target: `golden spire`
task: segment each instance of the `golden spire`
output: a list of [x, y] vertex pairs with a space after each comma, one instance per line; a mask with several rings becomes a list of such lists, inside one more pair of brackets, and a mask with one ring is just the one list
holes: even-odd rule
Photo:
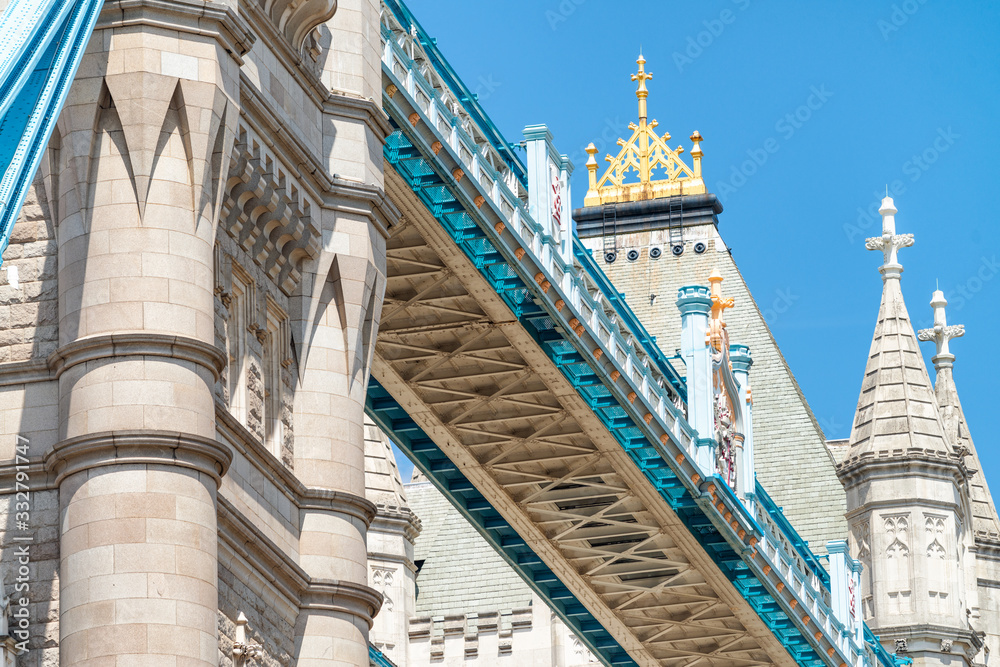
[[[584, 202], [585, 206], [652, 199], [682, 194], [699, 194], [707, 192], [701, 174], [701, 135], [696, 131], [689, 137], [694, 144], [692, 152], [693, 168], [689, 168], [680, 158], [683, 148], [670, 149], [666, 143], [671, 137], [666, 131], [661, 138], [653, 129], [659, 124], [655, 119], [647, 122], [647, 103], [648, 91], [646, 81], [652, 79], [652, 74], [645, 71], [645, 60], [641, 53], [637, 59], [638, 73], [631, 75], [631, 80], [638, 82], [637, 90], [639, 125], [631, 122], [628, 127], [634, 132], [628, 142], [620, 138], [617, 143], [622, 148], [616, 158], [608, 154], [605, 159], [611, 164], [598, 183], [597, 176], [596, 148], [592, 143], [585, 149], [589, 156], [587, 163], [589, 186]], [[626, 174], [634, 171], [638, 177], [638, 182], [625, 183]], [[653, 172], [662, 168], [664, 178], [653, 180]]]
[[651, 80], [653, 77], [652, 73], [645, 73], [644, 66], [646, 62], [641, 52], [637, 60], [638, 68], [638, 73], [631, 75], [631, 80], [639, 82], [636, 93], [639, 103], [639, 117], [641, 125], [645, 124], [647, 119], [647, 109], [646, 100], [648, 96], [648, 90], [645, 84], [646, 80]]

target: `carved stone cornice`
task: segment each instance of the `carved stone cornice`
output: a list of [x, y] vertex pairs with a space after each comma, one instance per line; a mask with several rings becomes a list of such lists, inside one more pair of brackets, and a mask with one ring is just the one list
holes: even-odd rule
[[[296, 134], [288, 130], [269, 101], [263, 97], [245, 73], [241, 72], [240, 100], [241, 117], [286, 165], [294, 165], [295, 175], [304, 189], [327, 209], [357, 214], [368, 218], [384, 237], [388, 238], [390, 229], [398, 223], [401, 217], [401, 211], [389, 198], [381, 187], [340, 178], [329, 173], [327, 167], [310, 151]], [[371, 104], [373, 118], [368, 119], [369, 126], [387, 122], [381, 108]], [[347, 96], [331, 95], [331, 99], [336, 96], [338, 101], [330, 107], [348, 108]], [[366, 101], [356, 100], [355, 110], [368, 105]], [[330, 106], [324, 102], [324, 111]]]
[[381, 594], [366, 585], [343, 581], [313, 579], [292, 557], [277, 546], [234, 506], [228, 499], [220, 494], [218, 503], [220, 537], [225, 546], [241, 557], [301, 609], [346, 613], [358, 617], [371, 627], [373, 618], [380, 608], [383, 601]]
[[352, 516], [363, 521], [366, 527], [370, 526], [376, 515], [376, 505], [363, 497], [343, 491], [310, 488], [304, 487], [299, 494], [299, 508], [303, 510], [327, 512], [326, 511]]
[[369, 527], [370, 532], [378, 532], [401, 535], [411, 542], [415, 541], [422, 529], [422, 521], [407, 507], [388, 506], [379, 502], [375, 517]]
[[251, 48], [257, 38], [244, 20], [227, 5], [213, 2], [193, 2], [189, 0], [106, 0], [95, 30], [144, 25], [215, 38], [239, 66], [243, 65], [243, 57]]
[[[951, 653], [957, 655], [961, 652], [970, 661], [978, 654], [984, 643], [983, 639], [976, 631], [966, 628], [958, 628], [928, 623], [905, 624], [877, 627], [869, 623], [869, 628], [885, 642], [904, 637], [907, 641], [906, 655], [923, 654]], [[950, 648], [945, 651], [944, 642], [949, 644]]]
[[213, 345], [189, 337], [149, 332], [126, 332], [85, 337], [62, 346], [49, 356], [47, 363], [56, 378], [68, 369], [81, 363], [105, 358], [134, 356], [153, 357], [163, 357], [191, 362], [210, 370], [217, 381], [227, 363], [226, 354]]
[[327, 96], [323, 106], [324, 113], [334, 116], [364, 122], [382, 143], [393, 130], [388, 118], [381, 105], [368, 98], [364, 98], [337, 91], [332, 91]]
[[328, 511], [350, 515], [363, 521], [366, 526], [370, 526], [377, 512], [376, 505], [365, 498], [342, 491], [329, 489], [319, 489], [307, 487], [252, 434], [233, 416], [222, 402], [216, 401], [215, 405], [217, 425], [228, 431], [225, 435], [231, 442], [232, 446], [245, 456], [252, 466], [259, 470], [269, 483], [286, 491], [291, 501], [297, 508], [316, 511]]
[[14, 493], [18, 490], [17, 477], [18, 473], [26, 473], [31, 481], [30, 486], [33, 493], [57, 489], [59, 485], [54, 482], [54, 475], [46, 470], [42, 456], [32, 456], [25, 465], [19, 458], [16, 463], [12, 460], [0, 466], [0, 495]]
[[371, 629], [373, 621], [383, 602], [383, 596], [377, 591], [367, 586], [353, 582], [338, 580], [312, 580], [302, 594], [300, 606], [303, 610], [326, 612], [345, 613], [356, 617], [365, 622]]
[[329, 89], [319, 76], [306, 66], [301, 53], [301, 42], [295, 47], [286, 39], [281, 38], [281, 33], [271, 19], [270, 21], [259, 5], [252, 2], [241, 3], [240, 10], [254, 30], [261, 34], [264, 40], [280, 63], [284, 66], [305, 92], [324, 112], [334, 116], [347, 118], [365, 123], [377, 138], [383, 142], [392, 131], [392, 127], [380, 103], [370, 98], [365, 98], [340, 91]]
[[888, 455], [877, 456], [871, 452], [845, 460], [836, 466], [836, 472], [841, 482], [847, 489], [875, 478], [897, 475], [900, 470], [905, 470], [906, 474], [934, 478], [949, 477], [960, 486], [966, 482], [970, 473], [965, 464], [963, 457], [953, 453], [945, 454], [935, 449], [921, 449], [912, 448], [905, 450], [899, 450]]
[[247, 561], [251, 566], [263, 574], [297, 606], [301, 592], [307, 588], [310, 578], [307, 572], [287, 553], [281, 549], [236, 508], [221, 492], [218, 498], [219, 533], [221, 541]]
[[33, 359], [28, 361], [12, 362], [0, 364], [0, 387], [14, 385], [21, 385], [29, 383], [49, 381], [55, 379], [46, 359]]
[[287, 296], [292, 294], [301, 278], [300, 268], [303, 261], [308, 258], [314, 259], [320, 254], [320, 233], [313, 221], [309, 205], [302, 197], [288, 175], [265, 155], [261, 145], [245, 126], [241, 125], [232, 152], [227, 178], [227, 186], [220, 213], [220, 225], [253, 260]]
[[60, 484], [67, 476], [95, 468], [110, 466], [135, 464], [177, 466], [193, 469], [213, 477], [218, 487], [232, 460], [232, 453], [226, 445], [215, 440], [185, 433], [140, 429], [109, 432], [99, 432], [64, 440], [56, 444], [45, 456], [45, 466], [48, 471], [55, 474], [55, 483]]

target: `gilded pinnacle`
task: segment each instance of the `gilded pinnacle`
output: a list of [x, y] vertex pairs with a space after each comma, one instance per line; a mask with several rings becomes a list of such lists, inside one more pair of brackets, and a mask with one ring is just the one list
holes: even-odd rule
[[587, 163], [589, 186], [583, 205], [588, 206], [655, 199], [685, 194], [704, 194], [706, 190], [701, 171], [702, 151], [700, 147], [701, 135], [696, 131], [690, 136], [695, 148], [691, 149], [692, 163], [690, 167], [679, 157], [685, 150], [680, 146], [672, 150], [666, 143], [670, 138], [668, 131], [659, 136], [654, 129], [659, 125], [655, 119], [649, 120], [647, 111], [648, 83], [654, 76], [645, 69], [646, 59], [640, 54], [637, 60], [638, 70], [630, 79], [637, 83], [636, 95], [638, 102], [638, 124], [629, 123], [628, 128], [631, 132], [629, 139], [619, 139], [617, 143], [620, 149], [616, 156], [609, 155], [605, 158], [610, 164], [599, 181], [597, 175], [596, 150], [592, 144], [586, 149], [590, 157]]

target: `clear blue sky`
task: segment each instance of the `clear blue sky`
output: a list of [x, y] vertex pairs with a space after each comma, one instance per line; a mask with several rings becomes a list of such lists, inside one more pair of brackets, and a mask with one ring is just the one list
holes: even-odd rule
[[[928, 326], [932, 316], [928, 303], [937, 279], [950, 302], [949, 321], [966, 325], [966, 336], [954, 342], [956, 383], [992, 491], [1000, 494], [1000, 452], [990, 425], [1000, 324], [1000, 239], [998, 190], [1000, 145], [1000, 2], [923, 0], [830, 3], [748, 0], [631, 3], [590, 0], [479, 2], [408, 0], [409, 6], [510, 142], [519, 141], [525, 125], [545, 122], [552, 130], [558, 149], [574, 158], [573, 204], [580, 207], [586, 187], [583, 146], [595, 141], [603, 158], [636, 115], [634, 85], [630, 80], [640, 43], [654, 78], [650, 83], [649, 113], [686, 148], [695, 128], [703, 134], [703, 169], [709, 189], [724, 198], [720, 229], [828, 438], [848, 437], [880, 301], [879, 253], [864, 250], [864, 237], [880, 233], [880, 222], [859, 221], [859, 208], [875, 210], [887, 183], [894, 192], [898, 232], [916, 234], [916, 246], [901, 251], [904, 297], [916, 328]], [[928, 368], [933, 346], [924, 343]]]

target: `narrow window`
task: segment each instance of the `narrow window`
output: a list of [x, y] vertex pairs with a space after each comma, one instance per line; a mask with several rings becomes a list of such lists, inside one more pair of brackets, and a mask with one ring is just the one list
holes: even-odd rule
[[265, 430], [264, 443], [277, 458], [282, 458], [282, 445], [285, 435], [285, 427], [282, 417], [282, 399], [284, 387], [282, 376], [284, 368], [290, 363], [290, 351], [288, 325], [288, 318], [284, 311], [269, 298], [267, 302], [267, 316], [266, 323], [267, 331], [263, 347], [264, 403], [264, 426]]
[[234, 263], [232, 269], [232, 295], [230, 311], [230, 325], [228, 333], [229, 375], [228, 381], [230, 392], [230, 411], [239, 422], [246, 425], [247, 421], [247, 369], [248, 358], [247, 331], [251, 321], [250, 312], [254, 302], [253, 281], [243, 269]]

